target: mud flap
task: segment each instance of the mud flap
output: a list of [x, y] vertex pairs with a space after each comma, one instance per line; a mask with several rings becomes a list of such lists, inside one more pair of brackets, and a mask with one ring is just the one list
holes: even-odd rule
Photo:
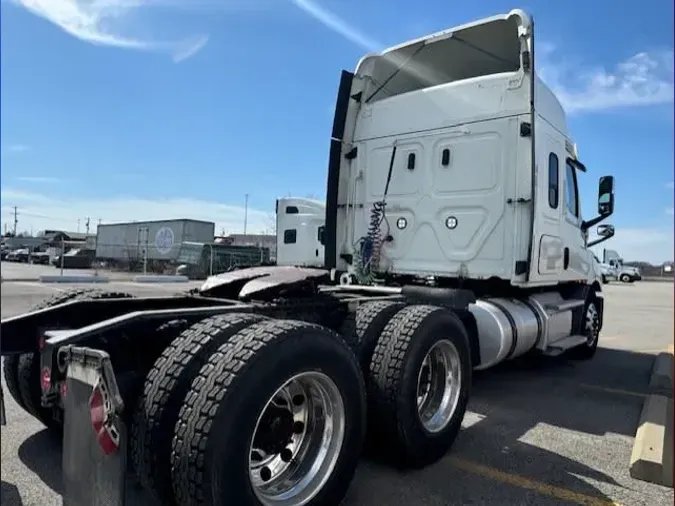
[[127, 431], [121, 417], [123, 404], [108, 353], [99, 350], [70, 346], [59, 349], [59, 365], [67, 368], [64, 404], [63, 466], [63, 506], [124, 506], [125, 489]]

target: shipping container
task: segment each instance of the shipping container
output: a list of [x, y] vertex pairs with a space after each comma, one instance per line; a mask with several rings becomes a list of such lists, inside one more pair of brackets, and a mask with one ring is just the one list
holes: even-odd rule
[[215, 223], [204, 221], [186, 219], [153, 221], [98, 225], [96, 244], [96, 260], [119, 263], [130, 263], [143, 261], [145, 249], [148, 261], [174, 262], [179, 255], [181, 243], [187, 241], [209, 243], [213, 242], [215, 231]]

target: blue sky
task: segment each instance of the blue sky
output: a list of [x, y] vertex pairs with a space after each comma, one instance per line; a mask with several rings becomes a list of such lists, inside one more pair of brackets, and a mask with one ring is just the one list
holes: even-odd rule
[[673, 257], [673, 3], [669, 0], [647, 0], [631, 11], [632, 3], [604, 0], [555, 2], [530, 0], [521, 5], [493, 0], [472, 3], [432, 0], [138, 0], [1, 0], [0, 146], [2, 224], [12, 224], [11, 206], [19, 208], [19, 229], [75, 228], [90, 216], [91, 223], [187, 216], [217, 221], [218, 230], [242, 231], [244, 194], [250, 194], [249, 232], [271, 227], [275, 198], [286, 194], [324, 196], [329, 136], [340, 69], [352, 69], [362, 54], [438, 30], [519, 7], [533, 14], [537, 29], [537, 66], [543, 78], [555, 89], [569, 113], [570, 127], [589, 172], [582, 177], [585, 217], [593, 215], [598, 176], [612, 173], [617, 179], [617, 211], [610, 221], [617, 226], [617, 237], [610, 242], [626, 259], [639, 258], [659, 262]]

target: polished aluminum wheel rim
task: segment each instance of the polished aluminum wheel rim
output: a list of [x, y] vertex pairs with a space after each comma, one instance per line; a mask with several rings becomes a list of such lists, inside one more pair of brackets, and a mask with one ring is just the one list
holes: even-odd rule
[[345, 411], [343, 399], [336, 384], [325, 374], [317, 372], [304, 372], [293, 377], [274, 393], [258, 418], [249, 453], [249, 475], [254, 492], [259, 501], [266, 506], [301, 506], [312, 500], [319, 492], [332, 474], [343, 444], [345, 429]]
[[425, 429], [429, 432], [434, 433], [442, 431], [451, 421], [456, 409], [460, 395], [461, 383], [461, 368], [459, 354], [454, 344], [448, 340], [440, 340], [431, 348], [425, 357], [418, 373], [417, 388], [417, 399], [418, 415]]
[[598, 339], [599, 335], [599, 314], [596, 307], [594, 303], [590, 303], [587, 309], [585, 317], [585, 329], [587, 336], [587, 345], [592, 347]]

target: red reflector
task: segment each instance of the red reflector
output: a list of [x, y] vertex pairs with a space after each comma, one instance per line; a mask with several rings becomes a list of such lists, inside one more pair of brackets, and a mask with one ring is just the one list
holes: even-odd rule
[[41, 380], [41, 385], [42, 391], [46, 391], [50, 388], [51, 384], [51, 376], [50, 369], [48, 368], [44, 368], [42, 369]]
[[67, 382], [65, 381], [63, 381], [60, 386], [60, 393], [62, 398], [65, 398], [67, 393]]
[[108, 423], [108, 410], [110, 409], [104, 385], [100, 383], [92, 392], [89, 403], [91, 422], [98, 444], [106, 455], [110, 455], [118, 449], [119, 443], [119, 435], [116, 429]]

